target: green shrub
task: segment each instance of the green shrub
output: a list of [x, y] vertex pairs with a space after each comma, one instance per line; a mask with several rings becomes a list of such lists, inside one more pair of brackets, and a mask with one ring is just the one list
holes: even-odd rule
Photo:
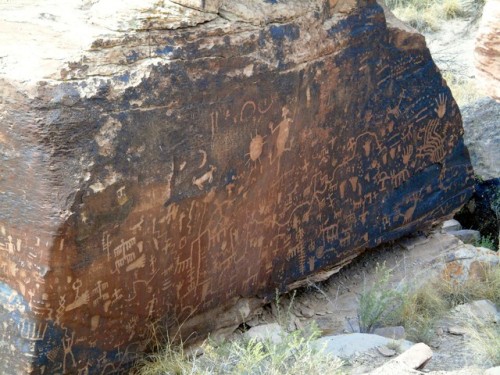
[[492, 238], [488, 236], [481, 236], [480, 239], [475, 242], [475, 246], [477, 247], [481, 247], [496, 251], [497, 250], [495, 246], [495, 244]]
[[366, 286], [366, 279], [363, 291], [358, 298], [359, 302], [358, 313], [358, 320], [360, 332], [365, 333], [371, 333], [376, 328], [394, 320], [394, 316], [397, 312], [401, 305], [401, 293], [393, 289], [389, 284], [392, 273], [390, 269], [386, 269], [385, 263], [381, 267], [378, 263], [376, 269], [376, 276], [374, 284], [370, 287]]

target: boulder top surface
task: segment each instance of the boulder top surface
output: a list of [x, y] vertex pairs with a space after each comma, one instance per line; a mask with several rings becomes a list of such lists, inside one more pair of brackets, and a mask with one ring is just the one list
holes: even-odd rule
[[[103, 48], [113, 47], [113, 42], [120, 44], [118, 40], [128, 33], [136, 33], [176, 29], [210, 23], [203, 28], [225, 28], [232, 27], [234, 21], [256, 26], [272, 23], [282, 23], [313, 11], [320, 11], [324, 3], [320, 0], [289, 0], [285, 2], [270, 0], [182, 0], [175, 1], [165, 0], [125, 0], [121, 1], [107, 0], [47, 0], [42, 2], [35, 0], [21, 0], [13, 2], [2, 0], [0, 6], [0, 77], [29, 86], [41, 80], [64, 80], [68, 78], [61, 75], [61, 70], [65, 64], [92, 64], [91, 52]], [[109, 69], [107, 74], [117, 74], [117, 69]], [[106, 76], [106, 71], [101, 71], [100, 75]], [[343, 2], [352, 6], [352, 1]], [[120, 56], [114, 56], [117, 62]], [[111, 58], [108, 64], [114, 64]], [[100, 41], [107, 45], [99, 45]]]

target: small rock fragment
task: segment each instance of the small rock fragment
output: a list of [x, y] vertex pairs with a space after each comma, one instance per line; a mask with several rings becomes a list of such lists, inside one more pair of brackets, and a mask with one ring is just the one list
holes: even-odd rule
[[271, 323], [265, 325], [257, 326], [253, 327], [245, 333], [246, 337], [260, 341], [268, 340], [276, 344], [281, 343], [282, 339], [281, 337], [282, 333], [282, 329], [280, 325], [276, 323]]
[[418, 343], [394, 359], [400, 362], [413, 369], [422, 369], [429, 362], [433, 355], [432, 351], [430, 347], [423, 343]]
[[448, 332], [451, 334], [456, 335], [464, 335], [466, 334], [466, 330], [464, 327], [456, 326], [451, 326], [448, 328]]
[[306, 306], [302, 306], [300, 310], [301, 314], [306, 318], [310, 318], [314, 316], [315, 315], [314, 311], [310, 308]]
[[443, 221], [442, 227], [442, 231], [445, 232], [456, 231], [460, 231], [462, 228], [461, 224], [456, 220], [455, 219], [451, 219], [444, 222]]
[[419, 374], [420, 372], [414, 370], [421, 370], [429, 361], [432, 357], [432, 351], [430, 347], [423, 343], [418, 343], [400, 355], [386, 363], [382, 366], [369, 373], [372, 375], [379, 375], [396, 374], [400, 375], [405, 374]]
[[382, 356], [387, 357], [391, 357], [395, 355], [396, 355], [396, 351], [385, 346], [381, 346], [377, 347], [377, 350]]

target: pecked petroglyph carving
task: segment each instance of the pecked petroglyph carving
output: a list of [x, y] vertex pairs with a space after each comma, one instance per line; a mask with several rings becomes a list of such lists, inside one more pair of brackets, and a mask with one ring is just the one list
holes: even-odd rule
[[215, 166], [211, 165], [208, 167], [211, 169], [204, 174], [198, 178], [193, 177], [192, 181], [193, 185], [197, 186], [199, 190], [203, 190], [204, 188], [204, 184], [206, 183], [210, 184], [213, 180], [213, 176], [214, 172], [218, 169]]

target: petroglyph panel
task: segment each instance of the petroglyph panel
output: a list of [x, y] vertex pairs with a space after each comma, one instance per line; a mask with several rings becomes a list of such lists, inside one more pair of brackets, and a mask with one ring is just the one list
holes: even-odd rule
[[[423, 228], [455, 211], [471, 195], [472, 171], [462, 137], [461, 117], [457, 107], [419, 35], [387, 26], [382, 8], [370, 0], [357, 7], [346, 1], [347, 13], [334, 14], [340, 2], [311, 2], [299, 16], [294, 2], [294, 17], [281, 24], [249, 24], [218, 20], [178, 30], [135, 31], [130, 35], [100, 40], [83, 53], [82, 63], [68, 64], [61, 79], [35, 84], [35, 94], [20, 96], [18, 104], [1, 104], [0, 149], [6, 160], [0, 180], [0, 373], [91, 374], [125, 373], [147, 344], [146, 323], [162, 319], [173, 332], [185, 321], [190, 340], [200, 338], [220, 326], [211, 312], [236, 306], [241, 297], [268, 300], [294, 282], [340, 264], [364, 250]], [[112, 73], [105, 74], [104, 61]]]

